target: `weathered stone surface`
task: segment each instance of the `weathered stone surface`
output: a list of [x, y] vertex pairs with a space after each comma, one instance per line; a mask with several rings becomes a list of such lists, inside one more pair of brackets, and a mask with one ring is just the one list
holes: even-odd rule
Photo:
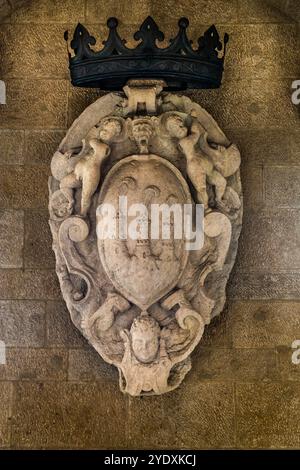
[[261, 130], [265, 128], [288, 128], [293, 130], [297, 129], [298, 119], [297, 107], [292, 102], [291, 98], [292, 92], [290, 79], [278, 79], [270, 81], [269, 79], [243, 79], [236, 81], [232, 81], [227, 77], [226, 66], [225, 71], [223, 84], [220, 90], [205, 90], [189, 91], [188, 95], [197, 102], [203, 106], [214, 116], [218, 116], [218, 122], [222, 128], [249, 129], [256, 129]]
[[96, 99], [100, 97], [102, 93], [95, 89], [81, 88], [79, 89], [71, 86], [71, 83], [69, 86], [68, 109], [68, 126], [71, 126], [74, 120], [78, 118], [78, 117], [84, 110], [88, 106], [93, 103]]
[[300, 211], [297, 209], [275, 210], [271, 210], [258, 212], [249, 210], [245, 215], [244, 222], [239, 245], [239, 254], [236, 266], [237, 272], [246, 271], [267, 272], [268, 270], [275, 273], [281, 270], [292, 271], [300, 269], [300, 233], [299, 229], [300, 219]]
[[0, 34], [0, 41], [4, 52], [1, 56], [0, 61], [0, 68], [5, 72], [1, 77], [6, 79], [33, 78], [68, 78], [69, 74], [68, 69], [68, 57], [66, 53], [66, 46], [63, 37], [64, 31], [69, 28], [66, 24], [60, 25], [48, 25], [46, 29], [44, 25], [27, 24], [25, 25], [7, 24], [2, 26]]
[[299, 303], [278, 301], [268, 302], [255, 302], [235, 302], [230, 305], [228, 317], [228, 327], [232, 332], [233, 346], [236, 348], [272, 348], [280, 346], [284, 346], [291, 347], [292, 342], [300, 335], [300, 328]]
[[[282, 381], [286, 382], [287, 381], [295, 381], [300, 382], [300, 364], [294, 364], [292, 360], [293, 353], [296, 352], [297, 350], [291, 347], [292, 345], [288, 346], [279, 346], [276, 348], [278, 357], [278, 363], [280, 376]], [[298, 340], [300, 339], [300, 328], [295, 331], [295, 339]], [[299, 356], [297, 352], [297, 358]]]
[[265, 299], [283, 299], [300, 300], [300, 273], [259, 273], [261, 272], [245, 273], [235, 270], [233, 271], [228, 284], [228, 299], [250, 299], [254, 300]]
[[242, 167], [248, 167], [251, 165], [281, 165], [279, 166], [298, 164], [300, 155], [298, 145], [300, 145], [300, 138], [298, 134], [292, 130], [286, 131], [278, 129], [279, 130], [273, 130], [265, 129], [263, 130], [238, 130], [240, 131], [231, 130], [228, 134], [238, 144], [243, 156]]
[[239, 0], [239, 7], [238, 11], [239, 15], [239, 21], [242, 23], [290, 23], [293, 17], [289, 16], [285, 13], [284, 9], [286, 2], [281, 0], [272, 0], [267, 2], [263, 2], [260, 0]]
[[207, 349], [199, 348], [193, 358], [193, 369], [191, 373], [195, 381], [204, 379], [209, 380], [249, 382], [257, 382], [275, 380], [279, 379], [279, 374], [277, 366], [276, 350], [236, 349]]
[[[234, 23], [238, 21], [237, 12], [237, 0], [216, 0], [213, 2], [208, 2], [204, 0], [193, 0], [176, 2], [175, 0], [168, 0], [162, 3], [158, 0], [151, 0], [151, 13], [156, 20], [159, 21], [159, 26], [163, 27], [162, 31], [166, 32], [166, 29], [172, 33], [171, 37], [174, 37], [174, 28], [176, 28], [179, 17], [185, 17], [189, 18], [191, 25], [191, 30], [198, 28], [197, 32], [199, 36], [199, 25], [209, 25], [215, 23], [223, 24]], [[173, 16], [170, 12], [174, 12]], [[204, 28], [200, 33], [204, 32]]]
[[268, 384], [237, 384], [236, 391], [237, 402], [236, 404], [237, 420], [236, 424], [237, 428], [237, 446], [245, 448], [277, 448], [293, 447], [298, 448], [300, 444], [300, 434], [298, 425], [300, 418], [300, 409], [299, 384], [293, 383], [272, 383]]
[[[230, 52], [226, 58], [226, 76], [228, 80], [236, 80], [248, 77], [255, 79], [261, 78], [266, 79], [281, 78], [297, 76], [297, 65], [294, 59], [294, 52], [298, 46], [298, 33], [296, 24], [265, 24], [247, 25], [226, 25], [226, 31], [229, 35], [230, 39]], [[282, 47], [283, 42], [287, 47]]]
[[33, 299], [56, 300], [61, 298], [58, 282], [54, 271], [48, 270], [27, 270], [23, 271], [14, 269], [2, 269], [0, 272], [0, 299]]
[[25, 301], [13, 301], [0, 301], [0, 324], [1, 340], [5, 342], [6, 347], [22, 347], [26, 346], [41, 347], [45, 344], [45, 311], [43, 302]]
[[192, 381], [188, 378], [179, 389], [170, 394], [161, 397], [130, 399], [130, 412], [129, 423], [131, 431], [130, 447], [145, 448], [185, 448], [189, 449], [212, 448], [225, 448], [234, 446], [233, 388], [231, 384]]
[[54, 381], [52, 380], [64, 381], [67, 377], [68, 358], [65, 350], [48, 349], [34, 348], [36, 349], [22, 348], [7, 348], [6, 353], [6, 366], [0, 366], [0, 380], [14, 381], [19, 380], [33, 381], [38, 380], [44, 381], [49, 380]]
[[80, 0], [66, 0], [63, 2], [56, 0], [51, 1], [51, 3], [47, 0], [36, 0], [33, 2], [18, 0], [11, 1], [13, 8], [13, 12], [9, 19], [10, 22], [23, 23], [61, 23], [72, 22], [76, 23], [84, 20], [84, 3]]
[[[266, 167], [264, 171], [265, 193], [266, 203], [273, 207], [287, 207], [300, 208], [300, 194], [299, 190], [300, 184], [300, 167]], [[294, 212], [295, 216], [296, 224], [299, 224], [300, 220], [297, 216], [297, 212]], [[287, 229], [293, 232], [293, 228], [291, 226]], [[299, 229], [296, 228], [295, 233], [299, 233]]]
[[263, 80], [252, 80], [247, 109], [252, 115], [252, 119], [251, 126], [256, 129], [269, 128], [287, 128], [296, 129], [299, 120], [297, 107], [292, 103], [291, 96], [292, 92], [290, 79], [278, 79], [271, 81], [267, 79]]
[[15, 165], [22, 164], [24, 159], [23, 155], [24, 137], [24, 131], [4, 130], [0, 130], [0, 139], [1, 143], [0, 150], [0, 165]]
[[24, 227], [24, 215], [23, 211], [0, 211], [0, 268], [20, 268], [23, 264], [23, 249]]
[[85, 349], [73, 349], [69, 350], [69, 365], [68, 376], [69, 380], [81, 381], [81, 382], [98, 380], [103, 381], [112, 381], [117, 382], [118, 378], [117, 369], [108, 364], [86, 343]]
[[26, 164], [31, 165], [36, 165], [44, 164], [49, 166], [53, 154], [58, 147], [65, 133], [64, 131], [54, 130], [41, 130], [39, 131], [34, 130], [30, 131], [25, 131], [25, 139], [24, 160]]
[[11, 434], [10, 433], [10, 422], [12, 406], [12, 387], [11, 383], [7, 382], [2, 382], [0, 385], [0, 401], [1, 405], [0, 410], [0, 448], [5, 448], [9, 447]]
[[15, 79], [6, 81], [7, 97], [7, 104], [0, 107], [0, 128], [25, 129], [29, 129], [36, 128], [40, 129], [55, 128], [64, 128], [66, 124], [67, 86], [68, 82], [65, 80], [40, 80], [36, 81], [32, 79], [28, 80]]
[[11, 6], [7, 0], [1, 0], [0, 3], [0, 21], [7, 17], [11, 12]]
[[220, 315], [213, 318], [210, 324], [206, 326], [204, 332], [203, 336], [201, 340], [201, 345], [204, 347], [209, 347], [211, 346], [215, 348], [218, 347], [223, 348], [230, 347], [231, 343], [231, 333], [228, 329], [227, 324], [228, 308], [227, 310], [227, 306]]
[[245, 209], [249, 209], [260, 208], [263, 204], [263, 171], [262, 167], [254, 167], [241, 164], [241, 178], [243, 186], [243, 200]]
[[24, 259], [25, 268], [33, 269], [36, 268], [53, 268], [55, 265], [55, 260], [52, 245], [50, 229], [48, 222], [48, 213], [43, 211], [26, 211], [25, 224], [25, 236]]
[[45, 167], [39, 168], [31, 166], [22, 167], [20, 166], [4, 166], [0, 168], [0, 208], [12, 208], [23, 209], [30, 208], [34, 209], [47, 208], [48, 179], [49, 169]]
[[109, 16], [115, 17], [128, 24], [132, 24], [141, 23], [150, 13], [151, 0], [137, 0], [133, 7], [131, 0], [124, 0], [121, 2], [116, 2], [113, 0], [87, 0], [87, 21], [91, 23], [106, 23]]
[[126, 427], [128, 412], [128, 398], [121, 394], [114, 393], [114, 384], [106, 383], [98, 383], [79, 384], [62, 382], [42, 383], [32, 383], [20, 382], [15, 384], [15, 403], [12, 421], [12, 448], [70, 448], [93, 449], [121, 449], [127, 447], [127, 436]]
[[47, 346], [54, 347], [63, 347], [68, 348], [85, 347], [87, 346], [87, 342], [75, 327], [71, 321], [69, 313], [63, 301], [50, 301], [46, 303], [46, 336]]
[[[253, 119], [253, 110], [249, 106], [249, 100], [251, 100], [251, 92], [252, 84], [251, 80], [244, 79], [237, 82], [235, 81], [231, 82], [226, 80], [226, 69], [225, 67], [223, 84], [220, 90], [196, 90], [189, 91], [185, 94], [205, 108], [213, 116], [218, 117], [218, 123], [223, 128], [233, 128], [238, 129], [251, 127]], [[243, 115], [243, 119], [239, 118]]]

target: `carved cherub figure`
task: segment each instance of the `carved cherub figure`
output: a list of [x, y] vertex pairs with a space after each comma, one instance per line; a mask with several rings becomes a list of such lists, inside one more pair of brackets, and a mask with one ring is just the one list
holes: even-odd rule
[[137, 396], [144, 392], [153, 392], [157, 394], [165, 392], [168, 386], [168, 378], [173, 365], [166, 351], [164, 339], [161, 338], [161, 330], [157, 321], [149, 315], [144, 313], [137, 317], [133, 322], [129, 331], [124, 329], [121, 333], [125, 349], [122, 361], [118, 367], [120, 371], [120, 387], [122, 391], [128, 393], [133, 396]]
[[215, 149], [209, 145], [207, 132], [203, 132], [201, 124], [192, 116], [192, 124], [189, 132], [185, 122], [184, 118], [175, 113], [170, 113], [166, 120], [165, 126], [171, 136], [176, 137], [179, 141], [179, 146], [186, 158], [187, 162], [187, 173], [197, 192], [198, 201], [204, 205], [206, 211], [208, 208], [207, 182], [215, 187], [215, 194], [217, 206], [224, 207], [224, 203], [222, 200], [224, 196], [227, 184], [226, 177], [230, 176], [238, 169], [240, 162], [240, 156], [237, 147], [233, 144], [227, 148], [218, 144]]
[[121, 121], [119, 118], [115, 117], [106, 117], [100, 121], [99, 128], [99, 139], [103, 142], [108, 144], [109, 143], [116, 139], [121, 135], [122, 131], [122, 126]]
[[158, 394], [167, 392], [173, 389], [175, 385], [170, 385], [168, 382], [171, 370], [176, 364], [185, 360], [197, 344], [204, 331], [204, 323], [200, 315], [195, 312], [183, 297], [182, 291], [178, 291], [176, 294], [170, 297], [164, 307], [168, 309], [178, 303], [179, 308], [175, 316], [180, 328], [189, 332], [188, 339], [182, 345], [181, 349], [176, 353], [169, 354], [166, 346], [167, 328], [161, 328], [158, 322], [146, 312], [142, 312], [133, 322], [129, 331], [125, 330], [121, 332], [121, 336], [124, 341], [124, 355], [122, 361], [118, 366], [120, 373], [120, 386], [123, 391], [133, 396], [139, 396], [142, 392]]
[[64, 191], [71, 191], [74, 189], [82, 187], [81, 206], [80, 214], [84, 217], [86, 216], [90, 206], [92, 197], [96, 190], [100, 180], [102, 163], [109, 154], [110, 150], [109, 146], [97, 139], [91, 139], [89, 144], [91, 148], [86, 155], [82, 156], [75, 166], [74, 171], [63, 178], [60, 183], [60, 189]]

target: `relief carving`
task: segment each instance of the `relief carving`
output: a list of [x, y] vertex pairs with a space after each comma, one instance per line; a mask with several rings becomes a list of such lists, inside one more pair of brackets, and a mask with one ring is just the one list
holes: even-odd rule
[[[118, 368], [121, 390], [133, 396], [166, 393], [178, 387], [191, 367], [190, 355], [201, 339], [205, 326], [224, 308], [226, 284], [235, 259], [242, 218], [242, 196], [239, 170], [240, 154], [236, 145], [230, 142], [211, 116], [199, 105], [188, 98], [162, 92], [162, 83], [143, 85], [137, 82], [126, 85], [123, 95], [112, 93], [103, 97], [84, 111], [71, 127], [52, 160], [49, 184], [50, 197], [49, 201], [50, 223], [56, 260], [56, 269], [62, 292], [73, 322], [104, 360]], [[169, 237], [164, 237], [162, 227], [156, 237], [152, 236], [157, 223], [151, 208], [165, 206], [171, 209], [178, 205], [192, 208], [190, 224], [195, 228], [197, 203], [202, 205], [203, 223], [202, 243], [191, 249], [186, 248], [193, 243], [182, 231], [182, 237], [176, 236], [176, 213], [172, 213]], [[115, 209], [110, 216], [111, 224], [119, 231], [117, 236], [105, 237], [107, 214], [103, 208]], [[123, 233], [124, 206], [119, 206], [126, 200], [127, 233]], [[131, 235], [130, 227], [139, 227], [137, 238]], [[132, 208], [138, 208], [138, 218], [131, 212]]]

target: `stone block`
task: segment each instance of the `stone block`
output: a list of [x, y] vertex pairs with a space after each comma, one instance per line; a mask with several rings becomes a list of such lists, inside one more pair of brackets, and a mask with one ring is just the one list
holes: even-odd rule
[[54, 268], [55, 264], [54, 254], [52, 250], [52, 240], [48, 221], [49, 215], [47, 211], [26, 211], [25, 226], [25, 236], [24, 259], [25, 268], [33, 269], [36, 268]]
[[239, 21], [242, 23], [285, 23], [290, 23], [292, 18], [288, 16], [285, 12], [285, 1], [279, 0], [272, 0], [267, 2], [263, 2], [260, 0], [239, 0], [238, 11]]
[[232, 331], [233, 345], [236, 348], [272, 348], [280, 346], [291, 347], [292, 342], [296, 339], [300, 338], [300, 312], [299, 303], [295, 302], [274, 301], [272, 302], [263, 301], [259, 302], [250, 301], [248, 302], [233, 302], [230, 306], [228, 317], [228, 328]]
[[16, 299], [57, 300], [61, 299], [58, 280], [55, 272], [50, 270], [25, 270], [25, 271], [13, 269], [2, 269], [0, 272], [0, 299], [4, 300], [13, 298]]
[[100, 96], [105, 94], [104, 92], [102, 93], [94, 89], [84, 88], [77, 88], [69, 85], [70, 89], [69, 88], [68, 103], [68, 126], [71, 126], [74, 121], [85, 109], [88, 106], [98, 99]]
[[227, 319], [228, 311], [227, 306], [220, 315], [213, 318], [209, 325], [206, 326], [204, 332], [203, 336], [201, 340], [201, 346], [205, 347], [222, 348], [226, 347], [230, 347], [231, 343], [231, 333], [227, 327]]
[[[276, 80], [284, 78], [297, 77], [297, 64], [294, 58], [294, 51], [297, 50], [299, 44], [296, 24], [247, 24], [243, 25], [226, 25], [226, 31], [229, 35], [230, 39], [225, 65], [226, 77], [227, 80], [238, 80], [247, 77], [251, 77], [251, 79], [266, 79], [273, 80], [276, 76]], [[269, 82], [269, 87], [272, 88], [273, 84]], [[281, 46], [285, 43], [285, 47]]]
[[297, 107], [292, 102], [291, 98], [292, 94], [291, 83], [291, 79], [278, 79], [270, 81], [268, 78], [263, 80], [253, 80], [249, 92], [249, 98], [247, 106], [247, 111], [252, 115], [251, 126], [256, 129], [271, 128], [279, 128], [290, 129], [293, 131], [297, 128], [299, 120]]
[[89, 383], [85, 384], [60, 382], [36, 383], [20, 382], [15, 384], [15, 390], [14, 413], [12, 419], [12, 448], [20, 448], [51, 449], [55, 448], [88, 449], [121, 449], [127, 447], [128, 398], [120, 393], [116, 393], [115, 384], [105, 383]]
[[75, 348], [79, 347], [83, 348], [87, 347], [87, 341], [74, 326], [70, 318], [70, 315], [63, 301], [50, 301], [46, 303], [46, 336], [47, 346], [54, 347]]
[[[197, 29], [198, 38], [204, 31], [203, 27], [199, 30], [199, 25], [224, 24], [236, 23], [238, 19], [238, 9], [237, 0], [216, 0], [213, 2], [208, 2], [204, 0], [188, 0], [177, 2], [174, 0], [167, 0], [162, 3], [158, 0], [151, 0], [151, 13], [156, 20], [163, 31], [172, 35], [169, 37], [174, 37], [174, 33], [178, 29], [177, 24], [179, 17], [187, 17], [190, 21], [190, 29], [193, 31]], [[174, 11], [173, 15], [169, 14]]]
[[23, 211], [9, 211], [5, 210], [0, 212], [0, 268], [21, 268], [23, 265], [23, 250], [24, 228], [24, 215]]
[[12, 406], [12, 384], [8, 382], [2, 382], [0, 385], [0, 401], [1, 405], [0, 410], [0, 448], [8, 448], [10, 445], [10, 422]]
[[243, 200], [245, 209], [250, 209], [261, 208], [263, 204], [263, 167], [254, 167], [242, 164], [241, 167], [241, 177], [243, 193]]
[[33, 209], [46, 209], [48, 204], [48, 180], [50, 169], [46, 167], [22, 166], [2, 166], [0, 173], [0, 208]]
[[118, 373], [116, 367], [105, 362], [94, 349], [87, 344], [86, 345], [85, 349], [77, 349], [69, 350], [69, 365], [68, 376], [69, 380], [80, 381], [80, 382], [97, 380], [102, 381], [113, 381], [116, 386], [116, 394], [118, 387]]
[[[279, 369], [281, 380], [285, 382], [291, 381], [295, 381], [300, 382], [300, 364], [294, 364], [292, 360], [293, 353], [297, 350], [290, 346], [277, 346], [277, 350]], [[300, 341], [300, 330], [295, 331], [295, 339]], [[298, 352], [297, 355], [298, 358]]]
[[6, 347], [42, 347], [45, 342], [45, 313], [44, 302], [38, 301], [19, 301], [14, 300], [10, 301], [0, 301], [0, 330], [1, 340], [5, 342]]
[[37, 25], [33, 24], [24, 24], [20, 25], [12, 24], [7, 24], [2, 26], [0, 34], [0, 40], [3, 52], [0, 59], [0, 67], [2, 71], [2, 76], [5, 80], [10, 79], [31, 78], [35, 79], [42, 78], [63, 78], [68, 79], [69, 75], [68, 66], [68, 57], [66, 49], [66, 44], [63, 37], [64, 31], [69, 28], [65, 24], [59, 25], [54, 25], [48, 24], [46, 29], [44, 24]]
[[0, 367], [0, 380], [14, 381], [17, 380], [33, 381], [37, 380], [40, 381], [55, 380], [62, 381], [67, 378], [67, 371], [68, 359], [66, 350], [46, 349], [14, 348], [8, 348], [6, 351], [6, 365]]
[[6, 80], [7, 98], [7, 104], [0, 107], [0, 128], [25, 129], [30, 129], [34, 128], [39, 129], [59, 128], [60, 129], [65, 128], [66, 124], [67, 90], [68, 80], [38, 80], [30, 79], [26, 80], [16, 79]]
[[87, 21], [91, 23], [105, 23], [109, 17], [116, 17], [120, 22], [130, 24], [142, 23], [146, 17], [150, 14], [151, 0], [137, 0], [134, 4], [129, 0], [124, 0], [121, 2], [117, 2], [113, 0], [87, 0]]
[[237, 384], [236, 388], [237, 444], [237, 448], [264, 448], [262, 449], [298, 448], [300, 444], [300, 433], [298, 424], [300, 419], [300, 409], [299, 384], [293, 383], [278, 383], [260, 384]]
[[235, 270], [231, 275], [227, 289], [227, 293], [228, 299], [251, 300], [271, 299], [278, 300], [282, 299], [287, 300], [300, 300], [300, 275], [297, 273], [261, 273], [257, 272], [249, 273], [242, 273]]
[[23, 158], [24, 135], [24, 131], [10, 130], [0, 130], [0, 138], [1, 142], [0, 153], [0, 165], [14, 165], [23, 164], [24, 156]]
[[35, 0], [34, 2], [30, 2], [22, 0], [13, 0], [13, 11], [9, 22], [22, 23], [60, 23], [73, 22], [75, 23], [84, 21], [84, 2], [80, 0], [66, 0], [62, 2], [58, 0], [54, 0], [50, 2], [47, 0]]
[[188, 375], [181, 387], [172, 393], [156, 397], [146, 397], [130, 400], [130, 448], [182, 448], [191, 449], [226, 448], [234, 446], [234, 421], [233, 398], [233, 388], [231, 384], [219, 382], [202, 382]]
[[300, 237], [299, 227], [300, 219], [300, 211], [297, 209], [271, 209], [258, 212], [249, 210], [245, 213], [243, 221], [243, 226], [239, 243], [239, 248], [236, 267], [237, 272], [247, 272], [251, 271], [262, 272], [272, 272], [276, 273], [281, 270], [292, 272], [300, 269], [300, 249], [299, 251]]
[[59, 145], [65, 134], [65, 131], [53, 130], [37, 131], [33, 130], [31, 131], [25, 131], [25, 142], [24, 159], [26, 164], [31, 165], [41, 165], [39, 164], [50, 166], [51, 160], [54, 153], [57, 149]]
[[195, 380], [206, 380], [227, 381], [250, 382], [260, 382], [280, 379], [277, 366], [277, 358], [275, 350], [237, 349], [208, 349], [202, 348], [200, 343], [200, 348], [196, 350], [193, 359], [193, 368], [191, 373]]
[[[300, 208], [300, 195], [299, 191], [300, 183], [300, 167], [266, 167], [264, 170], [264, 182], [266, 203], [274, 208], [275, 207], [285, 207]], [[297, 221], [299, 221], [299, 217], [297, 217], [297, 212], [294, 212]], [[295, 231], [299, 233], [299, 229]]]
[[249, 166], [266, 165], [281, 165], [279, 166], [298, 164], [300, 155], [298, 151], [298, 142], [300, 146], [300, 137], [297, 141], [298, 134], [292, 131], [268, 129], [260, 130], [250, 130], [231, 130], [228, 133], [231, 139], [238, 144], [242, 157], [242, 167], [248, 168]]

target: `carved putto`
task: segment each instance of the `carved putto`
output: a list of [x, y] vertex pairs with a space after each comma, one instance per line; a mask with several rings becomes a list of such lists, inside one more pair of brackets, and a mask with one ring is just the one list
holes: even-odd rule
[[[239, 170], [240, 154], [235, 144], [231, 143], [211, 116], [198, 104], [185, 97], [163, 92], [163, 83], [150, 80], [146, 82], [129, 82], [123, 93], [112, 93], [100, 98], [85, 110], [72, 125], [53, 157], [51, 165], [49, 211], [57, 271], [62, 292], [73, 322], [104, 360], [118, 368], [121, 391], [135, 396], [166, 393], [178, 387], [191, 367], [190, 355], [201, 339], [205, 326], [224, 308], [226, 284], [235, 259], [242, 218], [242, 196]], [[188, 249], [192, 242], [183, 230], [181, 238], [175, 234], [176, 216], [171, 217], [169, 236], [164, 236], [161, 228], [157, 237], [151, 236], [156, 226], [152, 208], [165, 206], [170, 209], [178, 206], [191, 208], [191, 227], [197, 224], [197, 208], [201, 207], [203, 218], [201, 243]], [[104, 236], [108, 219], [117, 231], [113, 236]], [[138, 234], [135, 238], [130, 231], [134, 225]], [[126, 217], [126, 233], [122, 232]], [[111, 208], [110, 220], [106, 215]]]

